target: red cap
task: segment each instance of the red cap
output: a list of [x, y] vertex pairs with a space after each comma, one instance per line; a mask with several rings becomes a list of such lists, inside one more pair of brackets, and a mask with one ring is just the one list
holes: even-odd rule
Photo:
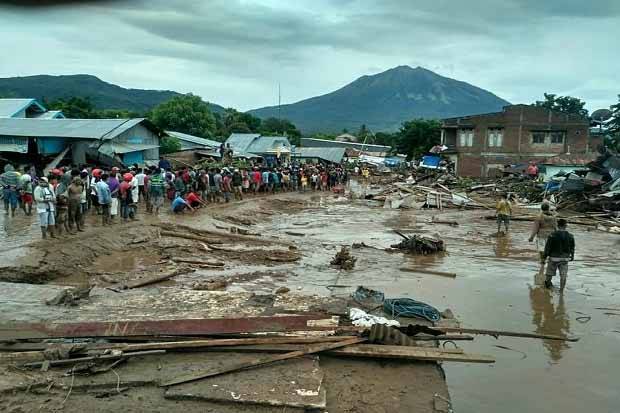
[[124, 181], [129, 182], [133, 180], [133, 175], [130, 173], [125, 173], [123, 176]]

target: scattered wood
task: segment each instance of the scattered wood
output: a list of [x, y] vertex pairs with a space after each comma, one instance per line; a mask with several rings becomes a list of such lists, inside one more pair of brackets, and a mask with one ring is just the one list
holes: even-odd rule
[[137, 280], [130, 281], [124, 284], [122, 288], [125, 289], [132, 289], [137, 288], [156, 283], [168, 280], [178, 275], [193, 272], [194, 270], [190, 268], [180, 268], [165, 273]]
[[446, 272], [438, 271], [421, 269], [409, 268], [403, 268], [405, 267], [399, 269], [402, 271], [426, 274], [438, 275], [446, 277], [454, 278], [458, 275], [455, 273]]
[[329, 264], [340, 267], [342, 269], [347, 270], [351, 270], [354, 268], [357, 258], [352, 256], [348, 247], [342, 246], [340, 252], [339, 250]]
[[23, 364], [23, 367], [32, 368], [40, 368], [44, 363], [49, 365], [50, 367], [59, 366], [63, 366], [86, 362], [105, 360], [114, 360], [140, 356], [165, 354], [166, 350], [151, 350], [147, 351], [143, 351], [130, 353], [125, 353], [101, 355], [58, 360], [47, 360]]
[[407, 252], [409, 253], [426, 255], [435, 253], [445, 251], [445, 245], [443, 240], [421, 235], [415, 235], [408, 237], [396, 231], [394, 232], [406, 239], [397, 244], [391, 245], [392, 248]]
[[551, 335], [505, 331], [494, 330], [476, 329], [465, 328], [445, 327], [436, 326], [435, 329], [448, 333], [458, 333], [488, 335], [496, 337], [503, 336], [527, 338], [532, 338], [552, 340], [575, 342], [580, 340], [578, 337], [568, 337], [555, 335]]
[[250, 362], [236, 363], [232, 365], [193, 373], [176, 377], [161, 384], [162, 387], [166, 387], [210, 377], [216, 376], [233, 372], [240, 370], [271, 364], [280, 361], [300, 357], [306, 355], [335, 349], [363, 342], [367, 339], [359, 338], [355, 338], [342, 340], [334, 343], [320, 344], [309, 346], [303, 350], [290, 352], [280, 355], [265, 357]]
[[188, 233], [183, 233], [165, 230], [161, 230], [160, 233], [163, 236], [173, 237], [193, 240], [205, 242], [208, 244], [224, 243], [220, 240], [211, 238], [207, 238], [203, 236], [196, 235]]
[[225, 262], [215, 261], [207, 261], [177, 257], [172, 257], [171, 260], [175, 262], [176, 262], [201, 265], [208, 266], [221, 267], [225, 266]]
[[448, 220], [435, 219], [435, 217], [433, 217], [430, 222], [430, 223], [435, 224], [441, 224], [453, 226], [458, 226], [460, 222]]
[[266, 256], [265, 259], [269, 261], [278, 262], [286, 262], [284, 263], [294, 262], [298, 261], [301, 257], [300, 255], [290, 255], [288, 256]]

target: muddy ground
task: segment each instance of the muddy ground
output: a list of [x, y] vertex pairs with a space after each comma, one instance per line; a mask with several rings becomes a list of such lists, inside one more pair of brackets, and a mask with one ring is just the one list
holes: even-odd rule
[[[317, 194], [288, 194], [217, 206], [193, 215], [153, 217], [141, 214], [140, 221], [110, 228], [98, 228], [92, 216], [86, 233], [56, 241], [37, 241], [36, 222], [22, 216], [4, 223], [0, 270], [1, 287], [0, 306], [3, 321], [121, 319], [192, 317], [267, 314], [328, 308], [335, 313], [345, 311], [347, 298], [358, 284], [385, 291], [387, 297], [411, 297], [454, 312], [463, 326], [581, 336], [577, 344], [534, 340], [479, 337], [472, 343], [458, 343], [468, 351], [496, 356], [496, 365], [443, 364], [455, 409], [459, 412], [553, 412], [612, 411], [620, 404], [615, 377], [620, 364], [620, 299], [620, 265], [617, 260], [620, 236], [598, 232], [585, 227], [571, 228], [577, 240], [577, 260], [571, 264], [568, 289], [563, 297], [535, 286], [532, 279], [536, 271], [535, 246], [527, 242], [529, 223], [515, 222], [510, 235], [496, 238], [494, 222], [483, 218], [489, 211], [434, 211], [386, 210], [371, 202]], [[434, 364], [422, 365], [332, 359], [321, 356], [330, 411], [434, 411], [433, 392], [448, 396], [440, 371]], [[69, 411], [91, 400], [99, 411], [115, 411], [126, 405], [129, 412], [148, 406], [153, 411], [177, 410], [179, 401], [152, 402], [159, 389], [150, 386], [97, 400], [77, 392], [66, 400], [63, 411]], [[438, 233], [447, 241], [448, 253], [433, 256], [413, 257], [382, 251], [397, 240], [393, 228], [408, 233]], [[30, 412], [38, 402], [51, 412], [66, 396], [66, 388], [59, 388], [57, 394], [27, 395], [17, 392], [3, 407]], [[90, 298], [73, 306], [45, 306], [46, 301], [68, 286], [93, 287]], [[358, 259], [353, 271], [340, 271], [328, 263], [340, 246], [362, 242], [367, 246], [351, 250]], [[123, 284], [179, 269], [185, 272], [166, 282], [130, 290], [120, 290]], [[456, 279], [410, 272], [417, 268], [456, 272]], [[461, 222], [458, 227], [430, 223], [432, 215]], [[204, 411], [201, 402], [183, 401], [184, 411]], [[288, 287], [290, 293], [274, 294], [279, 287]], [[178, 238], [179, 233], [194, 238]], [[215, 406], [212, 411], [227, 411]]]

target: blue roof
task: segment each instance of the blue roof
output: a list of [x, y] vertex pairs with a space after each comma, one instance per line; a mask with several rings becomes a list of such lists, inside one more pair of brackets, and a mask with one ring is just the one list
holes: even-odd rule
[[4, 136], [21, 137], [40, 137], [45, 138], [52, 137], [86, 139], [101, 139], [103, 140], [112, 139], [131, 128], [139, 124], [143, 124], [150, 129], [157, 130], [148, 120], [143, 118], [127, 119], [49, 119], [27, 118], [0, 118], [0, 135]]

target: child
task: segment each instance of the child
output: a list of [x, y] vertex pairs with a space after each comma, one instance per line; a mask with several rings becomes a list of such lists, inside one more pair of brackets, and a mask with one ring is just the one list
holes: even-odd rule
[[497, 215], [497, 233], [500, 233], [502, 222], [505, 227], [505, 233], [508, 233], [510, 219], [512, 212], [512, 208], [510, 203], [508, 200], [507, 194], [502, 194], [501, 198], [498, 202], [496, 207]]
[[22, 208], [27, 216], [30, 216], [32, 211], [33, 198], [33, 194], [32, 177], [28, 173], [24, 173], [20, 178]]
[[302, 172], [301, 177], [301, 188], [302, 192], [306, 192], [307, 191], [308, 183], [308, 178], [306, 174]]

